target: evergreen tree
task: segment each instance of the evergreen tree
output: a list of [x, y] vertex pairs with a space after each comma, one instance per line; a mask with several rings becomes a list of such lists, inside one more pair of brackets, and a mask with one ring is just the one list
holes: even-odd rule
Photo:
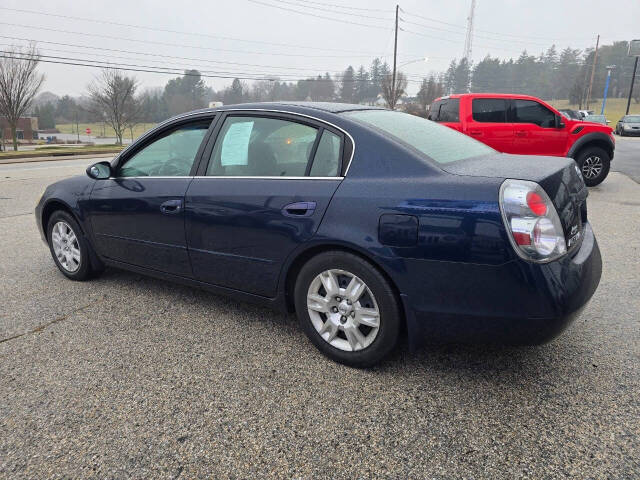
[[356, 103], [360, 103], [364, 101], [368, 98], [369, 94], [369, 74], [364, 67], [365, 66], [360, 66], [357, 72], [355, 79], [356, 79], [355, 83], [354, 102]]
[[353, 103], [356, 89], [355, 88], [355, 79], [354, 70], [352, 66], [348, 66], [344, 72], [341, 79], [340, 84], [340, 101], [347, 103]]

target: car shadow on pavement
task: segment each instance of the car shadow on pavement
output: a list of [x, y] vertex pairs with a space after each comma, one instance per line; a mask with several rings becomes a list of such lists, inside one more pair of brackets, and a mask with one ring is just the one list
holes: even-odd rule
[[[397, 379], [404, 377], [411, 379], [450, 375], [458, 379], [465, 379], [474, 384], [480, 382], [497, 385], [508, 384], [512, 387], [521, 384], [523, 388], [538, 379], [559, 374], [558, 370], [572, 369], [566, 360], [575, 356], [575, 352], [569, 352], [573, 347], [562, 336], [547, 344], [536, 346], [518, 346], [483, 344], [428, 343], [411, 350], [405, 333], [399, 344], [387, 359], [377, 366], [367, 370], [367, 375], [393, 376]], [[282, 342], [283, 338], [306, 351], [300, 354], [305, 357], [312, 351], [313, 361], [326, 362], [329, 367], [352, 370], [348, 367], [338, 365], [317, 352], [299, 327], [295, 316], [212, 293], [205, 290], [121, 270], [107, 269], [95, 283], [105, 283], [108, 290], [121, 288], [130, 289], [135, 285], [139, 293], [155, 302], [160, 300], [175, 310], [195, 305], [198, 311], [203, 313], [207, 324], [214, 325], [217, 320], [216, 315], [208, 315], [204, 312], [216, 312], [227, 321], [230, 314], [238, 323], [237, 327], [268, 322], [279, 337], [277, 342]]]

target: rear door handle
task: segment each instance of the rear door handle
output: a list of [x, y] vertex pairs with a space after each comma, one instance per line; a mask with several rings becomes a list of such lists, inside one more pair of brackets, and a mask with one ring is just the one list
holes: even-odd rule
[[287, 205], [282, 208], [282, 214], [288, 217], [307, 217], [311, 216], [314, 212], [316, 207], [316, 202], [298, 202], [292, 203]]
[[163, 202], [160, 206], [160, 211], [164, 214], [175, 214], [179, 213], [182, 209], [183, 203], [183, 199], [174, 199]]
[[527, 136], [527, 132], [525, 131], [516, 131], [515, 134], [518, 137], [525, 137]]

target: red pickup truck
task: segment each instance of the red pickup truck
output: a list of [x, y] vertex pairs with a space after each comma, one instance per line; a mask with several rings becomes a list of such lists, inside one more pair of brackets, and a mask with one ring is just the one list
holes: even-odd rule
[[517, 154], [554, 156], [573, 158], [581, 169], [585, 183], [589, 186], [595, 186], [602, 182], [609, 172], [610, 163], [614, 156], [615, 142], [612, 129], [604, 125], [586, 121], [572, 120], [560, 114], [557, 110], [538, 98], [524, 95], [479, 93], [471, 93], [442, 97], [435, 100], [430, 107], [428, 119], [441, 123], [483, 142], [501, 152]]

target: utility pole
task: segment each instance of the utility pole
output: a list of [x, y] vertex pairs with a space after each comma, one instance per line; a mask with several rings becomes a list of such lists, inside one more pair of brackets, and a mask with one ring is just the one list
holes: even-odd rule
[[640, 57], [636, 56], [635, 59], [634, 67], [630, 86], [629, 91], [628, 101], [627, 103], [625, 116], [629, 114], [630, 105], [632, 97], [635, 79], [638, 65], [638, 61]]
[[392, 92], [391, 99], [393, 104], [389, 106], [395, 111], [396, 101], [396, 79], [397, 51], [398, 29], [399, 9], [399, 5], [396, 5], [395, 16], [395, 33], [394, 46], [393, 69], [392, 77], [391, 94]]
[[589, 103], [591, 98], [592, 88], [597, 60], [598, 51], [599, 43], [599, 38], [600, 36], [598, 34], [596, 45], [592, 69], [589, 86], [586, 101], [586, 108], [588, 111], [589, 107]]
[[630, 105], [633, 93], [634, 84], [638, 65], [640, 54], [640, 39], [636, 39], [629, 42], [628, 56], [635, 56], [635, 60], [633, 72], [629, 90], [628, 102], [627, 103], [625, 116], [629, 114]]

